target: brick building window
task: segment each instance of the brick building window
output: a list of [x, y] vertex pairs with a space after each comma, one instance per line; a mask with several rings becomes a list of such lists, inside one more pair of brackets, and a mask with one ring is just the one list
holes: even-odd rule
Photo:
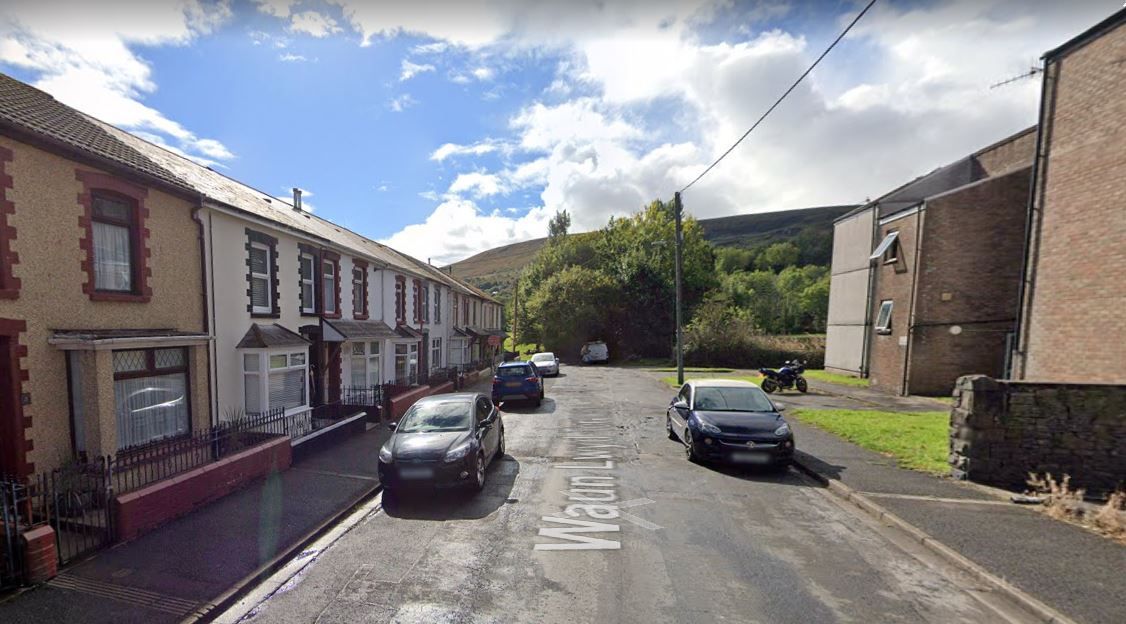
[[277, 239], [262, 233], [247, 229], [246, 234], [248, 300], [247, 311], [254, 317], [265, 317], [276, 318], [280, 316], [278, 285], [278, 272]]
[[77, 198], [84, 211], [78, 220], [85, 233], [79, 244], [86, 253], [81, 266], [88, 276], [82, 290], [93, 300], [147, 302], [152, 294], [147, 282], [151, 272], [147, 265], [150, 252], [146, 244], [150, 232], [145, 226], [148, 212], [143, 203], [148, 190], [104, 174], [78, 170], [75, 176], [83, 183], [83, 191]]
[[885, 263], [894, 263], [898, 261], [899, 254], [898, 231], [890, 231], [875, 249], [870, 256], [870, 260], [876, 260], [882, 258]]
[[459, 321], [459, 303], [460, 297], [456, 294], [451, 294], [452, 310], [452, 319], [455, 326]]
[[404, 325], [406, 322], [406, 285], [404, 276], [395, 276], [395, 316], [397, 325]]
[[187, 434], [190, 428], [190, 409], [187, 352], [185, 348], [113, 351], [113, 361], [118, 447], [128, 448], [156, 440]]
[[336, 302], [338, 285], [337, 276], [337, 267], [335, 262], [330, 260], [325, 260], [322, 262], [323, 272], [322, 280], [323, 290], [324, 311], [326, 315], [337, 314]]
[[302, 314], [311, 315], [316, 314], [317, 310], [316, 267], [318, 263], [316, 254], [302, 247], [299, 257], [299, 286], [300, 310]]
[[352, 287], [353, 315], [356, 320], [366, 320], [368, 317], [368, 287], [367, 264], [363, 262], [354, 260], [352, 272]]
[[882, 334], [891, 334], [891, 325], [893, 305], [893, 301], [886, 300], [881, 302], [876, 321], [876, 332]]
[[422, 322], [429, 323], [430, 319], [430, 311], [429, 307], [430, 297], [430, 288], [429, 284], [422, 284], [421, 297], [421, 306]]
[[434, 294], [434, 320], [435, 324], [441, 324], [441, 288], [436, 286]]
[[422, 288], [420, 280], [414, 279], [416, 280], [412, 280], [412, 317], [414, 323], [419, 324], [422, 322]]

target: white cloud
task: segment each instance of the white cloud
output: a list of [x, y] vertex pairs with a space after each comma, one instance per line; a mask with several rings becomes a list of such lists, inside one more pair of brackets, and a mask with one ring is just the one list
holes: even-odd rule
[[411, 47], [411, 54], [438, 54], [448, 50], [449, 44], [441, 41], [426, 44], [422, 44]]
[[463, 74], [457, 73], [459, 74], [453, 74], [450, 78], [451, 81], [458, 84], [467, 84], [471, 82], [471, 78]]
[[423, 223], [411, 225], [381, 242], [417, 258], [431, 258], [435, 264], [446, 264], [496, 246], [542, 236], [546, 231], [546, 225], [551, 215], [542, 208], [532, 208], [524, 216], [517, 218], [506, 217], [498, 213], [483, 214], [474, 202], [459, 198], [450, 198], [440, 204]]
[[411, 60], [403, 59], [401, 66], [401, 70], [400, 81], [406, 81], [421, 73], [435, 71], [435, 66], [431, 64], [417, 64], [410, 61]]
[[426, 199], [430, 201], [437, 201], [440, 197], [436, 191], [431, 190], [418, 193], [419, 197]]
[[290, 16], [292, 7], [298, 3], [296, 0], [253, 0], [259, 11], [263, 13], [284, 19]]
[[451, 143], [445, 143], [435, 150], [430, 156], [430, 160], [441, 162], [447, 158], [454, 156], [473, 155], [482, 155], [493, 152], [497, 150], [497, 145], [489, 140], [471, 145], [462, 145]]
[[492, 79], [495, 74], [493, 69], [486, 67], [479, 67], [472, 70], [472, 73], [475, 78], [481, 81], [487, 81]]
[[485, 197], [507, 192], [500, 177], [494, 174], [486, 174], [477, 172], [459, 174], [449, 188], [449, 193], [456, 194], [470, 192], [477, 198]]
[[330, 17], [314, 11], [306, 11], [293, 14], [289, 28], [290, 31], [295, 32], [305, 33], [317, 38], [322, 38], [341, 31], [342, 30], [334, 19]]
[[404, 94], [393, 99], [389, 104], [389, 108], [394, 112], [401, 112], [418, 103], [410, 94]]
[[294, 54], [290, 53], [284, 53], [278, 57], [280, 61], [287, 62], [306, 62], [308, 59], [303, 55]]
[[131, 45], [186, 45], [199, 36], [210, 33], [231, 16], [230, 3], [183, 0], [177, 3], [121, 3], [116, 9], [103, 3], [72, 3], [63, 10], [47, 2], [0, 5], [0, 62], [37, 72], [36, 86], [50, 93], [60, 101], [116, 126], [161, 138], [161, 143], [201, 162], [233, 158], [232, 152], [216, 139], [199, 137], [182, 125], [142, 102], [143, 98], [158, 89], [149, 64], [130, 49]]

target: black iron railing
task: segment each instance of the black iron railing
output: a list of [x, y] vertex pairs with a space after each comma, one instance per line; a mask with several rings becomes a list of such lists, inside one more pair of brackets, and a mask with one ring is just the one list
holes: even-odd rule
[[29, 496], [26, 484], [17, 479], [0, 478], [0, 588], [14, 587], [22, 582], [24, 571], [24, 558], [21, 531], [30, 525], [30, 517]]

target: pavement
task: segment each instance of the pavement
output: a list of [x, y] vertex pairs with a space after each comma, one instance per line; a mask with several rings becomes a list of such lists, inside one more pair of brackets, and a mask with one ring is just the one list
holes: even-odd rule
[[543, 406], [502, 405], [507, 455], [490, 466], [485, 490], [477, 495], [448, 491], [426, 491], [385, 501], [356, 514], [304, 563], [278, 572], [216, 621], [261, 624], [311, 622], [705, 622], [992, 622], [998, 619], [971, 581], [925, 563], [892, 540], [879, 523], [830, 494], [824, 486], [797, 470], [747, 469], [698, 465], [686, 460], [681, 444], [667, 439], [663, 425], [671, 389], [634, 369], [564, 367], [561, 377], [548, 380]]
[[10, 624], [26, 622], [177, 622], [219, 596], [263, 565], [306, 537], [313, 530], [377, 489], [377, 450], [390, 433], [382, 425], [313, 455], [282, 472], [273, 474], [135, 540], [115, 546], [67, 569], [51, 582], [18, 595], [0, 605], [0, 621]]

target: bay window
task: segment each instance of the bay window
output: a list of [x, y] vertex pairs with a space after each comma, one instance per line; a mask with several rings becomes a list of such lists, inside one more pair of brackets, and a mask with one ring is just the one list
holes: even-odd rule
[[117, 441], [119, 450], [157, 440], [187, 434], [190, 429], [189, 381], [186, 348], [170, 348], [114, 351], [112, 357], [114, 376], [114, 395], [117, 426]]
[[134, 263], [137, 256], [135, 247], [136, 235], [135, 205], [129, 200], [98, 193], [92, 199], [91, 226], [95, 291], [130, 293], [134, 292]]
[[256, 351], [243, 354], [244, 398], [244, 408], [247, 414], [256, 414], [283, 407], [288, 412], [305, 408], [308, 404], [308, 371], [307, 354], [305, 350], [297, 351]]
[[351, 386], [356, 387], [369, 387], [381, 384], [380, 343], [376, 341], [370, 342], [354, 342], [351, 346]]

